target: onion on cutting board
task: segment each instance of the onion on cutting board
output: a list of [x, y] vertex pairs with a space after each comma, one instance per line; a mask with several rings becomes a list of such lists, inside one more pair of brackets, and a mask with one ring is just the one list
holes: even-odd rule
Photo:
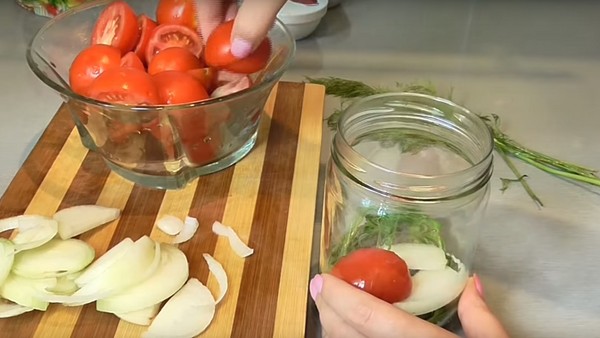
[[54, 238], [58, 230], [58, 223], [53, 219], [41, 216], [33, 215], [26, 215], [22, 216], [18, 216], [17, 219], [18, 226], [16, 235], [10, 240], [14, 243], [16, 252], [35, 248], [44, 244]]
[[0, 238], [0, 285], [2, 285], [4, 281], [7, 277], [11, 270], [13, 264], [14, 258], [14, 251], [15, 253], [14, 244], [10, 241], [4, 238]]
[[150, 325], [152, 321], [158, 313], [160, 309], [160, 303], [135, 311], [124, 313], [113, 313], [118, 317], [123, 320], [130, 323], [138, 325], [146, 326]]
[[58, 223], [58, 233], [61, 239], [66, 239], [71, 238], [93, 229], [116, 219], [120, 216], [120, 209], [105, 207], [97, 205], [78, 205], [59, 210], [52, 216]]
[[0, 298], [0, 318], [7, 318], [17, 316], [24, 313], [29, 312], [34, 310], [34, 309], [30, 307], [26, 307]]
[[31, 279], [18, 276], [11, 273], [8, 276], [0, 287], [0, 296], [5, 299], [25, 307], [43, 311], [47, 309], [49, 302], [40, 299], [39, 295], [43, 294], [46, 289], [54, 287], [56, 284], [56, 278], [35, 279]]

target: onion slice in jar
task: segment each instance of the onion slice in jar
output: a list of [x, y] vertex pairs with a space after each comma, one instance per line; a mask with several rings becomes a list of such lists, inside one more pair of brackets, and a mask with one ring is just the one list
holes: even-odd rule
[[247, 257], [253, 254], [254, 250], [245, 244], [239, 237], [236, 232], [232, 228], [221, 223], [216, 220], [213, 224], [212, 229], [214, 233], [220, 236], [224, 236], [228, 238], [230, 245], [235, 253], [242, 258]]
[[75, 283], [79, 286], [85, 285], [99, 276], [112, 265], [119, 260], [130, 250], [134, 243], [134, 241], [130, 238], [126, 238], [106, 252], [83, 271], [81, 275], [74, 279]]
[[192, 217], [187, 216], [185, 220], [182, 230], [176, 236], [173, 241], [174, 244], [178, 244], [186, 242], [194, 236], [196, 232], [199, 227], [199, 223], [197, 219]]
[[172, 236], [179, 234], [182, 230], [184, 226], [184, 222], [179, 218], [175, 216], [171, 215], [164, 215], [156, 221], [156, 224], [159, 229], [165, 233]]
[[57, 281], [56, 278], [36, 279], [30, 279], [21, 277], [10, 273], [2, 285], [0, 287], [0, 296], [5, 299], [25, 307], [43, 311], [47, 309], [49, 302], [41, 299], [40, 297], [44, 292], [45, 289], [54, 287]]
[[405, 261], [409, 269], [414, 270], [443, 270], [447, 264], [447, 260], [445, 252], [440, 248], [431, 244], [408, 243], [393, 244], [389, 250], [393, 252]]
[[192, 278], [172, 297], [168, 300], [152, 322], [147, 331], [143, 336], [144, 338], [185, 337], [195, 337], [206, 329], [210, 324], [214, 318], [216, 303], [209, 289], [196, 278]]
[[0, 318], [7, 318], [17, 316], [24, 313], [29, 312], [34, 310], [33, 308], [24, 306], [2, 299], [0, 299]]
[[135, 311], [124, 313], [114, 313], [117, 317], [124, 321], [134, 324], [143, 326], [147, 326], [151, 324], [152, 320], [156, 317], [160, 309], [160, 303]]
[[12, 241], [15, 245], [15, 251], [17, 252], [34, 248], [42, 245], [54, 238], [58, 230], [58, 223], [53, 219], [41, 216], [31, 215], [26, 215], [17, 217], [18, 228], [17, 233], [12, 239]]
[[209, 270], [215, 277], [219, 286], [219, 295], [216, 300], [216, 305], [222, 300], [226, 293], [228, 289], [228, 278], [226, 273], [222, 265], [213, 257], [210, 254], [204, 253], [203, 256], [209, 268]]
[[80, 205], [69, 207], [58, 211], [52, 216], [58, 223], [58, 233], [61, 239], [67, 239], [76, 236], [112, 221], [116, 219], [120, 216], [120, 209], [107, 207], [96, 205]]
[[2, 285], [4, 281], [10, 273], [13, 264], [15, 253], [14, 245], [11, 241], [4, 238], [0, 238], [0, 285]]

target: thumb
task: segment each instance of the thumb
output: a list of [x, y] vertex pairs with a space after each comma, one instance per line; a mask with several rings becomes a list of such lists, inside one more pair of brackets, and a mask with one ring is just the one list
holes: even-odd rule
[[483, 288], [480, 280], [478, 276], [474, 275], [468, 282], [459, 301], [458, 310], [458, 314], [466, 337], [471, 338], [507, 338], [509, 337], [502, 325], [490, 310], [485, 302], [483, 298]]
[[274, 23], [277, 14], [286, 1], [284, 0], [245, 0], [239, 8], [236, 16], [232, 34], [232, 42], [231, 53], [237, 58], [244, 58], [250, 54], [260, 43], [264, 39]]

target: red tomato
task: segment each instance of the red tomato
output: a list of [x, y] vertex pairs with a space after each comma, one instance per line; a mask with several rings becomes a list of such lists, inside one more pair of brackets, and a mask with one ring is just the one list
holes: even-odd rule
[[145, 55], [147, 47], [152, 31], [157, 27], [157, 23], [148, 17], [144, 15], [140, 15], [138, 19], [138, 24], [140, 35], [138, 42], [134, 50], [135, 52], [142, 62], [146, 62], [146, 55]]
[[128, 52], [121, 60], [121, 65], [122, 67], [126, 67], [135, 68], [140, 70], [145, 71], [145, 68], [142, 62], [135, 52]]
[[166, 71], [153, 75], [152, 78], [158, 89], [159, 99], [162, 104], [182, 104], [195, 102], [210, 98], [203, 86], [191, 75], [185, 72], [177, 71]]
[[117, 48], [124, 54], [134, 49], [139, 38], [139, 33], [137, 17], [132, 8], [126, 3], [122, 1], [116, 1], [107, 7], [100, 15], [96, 23], [92, 33], [92, 44], [103, 44], [113, 46]]
[[121, 54], [120, 50], [114, 47], [105, 45], [93, 45], [81, 51], [75, 58], [71, 65], [69, 72], [69, 80], [71, 88], [74, 92], [84, 96], [87, 89], [98, 76], [106, 70], [120, 67], [121, 58]]
[[253, 73], [260, 70], [265, 67], [269, 59], [271, 52], [271, 43], [269, 39], [265, 38], [256, 49], [256, 50], [247, 57], [243, 59], [237, 59], [231, 52], [231, 37], [234, 21], [232, 20], [223, 23], [216, 28], [207, 40], [204, 55], [207, 65], [228, 70], [233, 72], [247, 74]]
[[188, 49], [197, 57], [201, 54], [203, 47], [202, 41], [197, 33], [193, 30], [185, 26], [172, 24], [163, 24], [157, 26], [153, 31], [150, 37], [146, 51], [146, 61], [149, 63], [157, 52], [170, 47], [183, 47]]
[[390, 303], [398, 302], [405, 299], [410, 295], [412, 288], [412, 282], [408, 268], [405, 262], [393, 252], [387, 250], [374, 248], [359, 249], [342, 258], [333, 268], [331, 274], [378, 298]]
[[180, 71], [186, 71], [197, 68], [203, 67], [203, 65], [199, 58], [190, 52], [187, 48], [181, 47], [169, 47], [158, 52], [152, 59], [148, 66], [148, 73], [152, 75], [165, 71], [173, 70]]
[[150, 75], [141, 70], [133, 68], [116, 68], [107, 70], [95, 79], [88, 90], [88, 94], [91, 98], [102, 101], [113, 103], [132, 105], [154, 105], [159, 103], [157, 88]]
[[217, 70], [211, 67], [201, 68], [191, 69], [186, 72], [192, 75], [197, 80], [201, 83], [208, 93], [210, 93], [216, 88], [217, 82]]
[[196, 12], [196, 5], [194, 0], [160, 0], [156, 10], [156, 17], [159, 24], [177, 24], [186, 26], [195, 30], [197, 30], [198, 26]]

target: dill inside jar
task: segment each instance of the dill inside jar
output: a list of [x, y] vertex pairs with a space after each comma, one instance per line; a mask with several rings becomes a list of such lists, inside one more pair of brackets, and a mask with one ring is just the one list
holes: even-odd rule
[[[492, 157], [493, 141], [490, 131], [478, 116], [448, 100], [416, 93], [387, 93], [367, 97], [356, 102], [342, 113], [332, 145], [326, 178], [324, 215], [320, 265], [323, 272], [332, 272], [359, 287], [372, 284], [387, 284], [369, 281], [368, 271], [363, 279], [360, 270], [376, 268], [384, 259], [363, 259], [367, 264], [353, 266], [352, 261], [360, 262], [356, 257], [376, 249], [395, 253], [407, 267], [409, 291], [402, 300], [390, 302], [402, 309], [438, 325], [445, 325], [456, 311], [457, 301], [465, 286], [470, 273], [481, 220], [489, 197], [489, 181], [492, 171]], [[352, 275], [354, 280], [343, 278]]]

